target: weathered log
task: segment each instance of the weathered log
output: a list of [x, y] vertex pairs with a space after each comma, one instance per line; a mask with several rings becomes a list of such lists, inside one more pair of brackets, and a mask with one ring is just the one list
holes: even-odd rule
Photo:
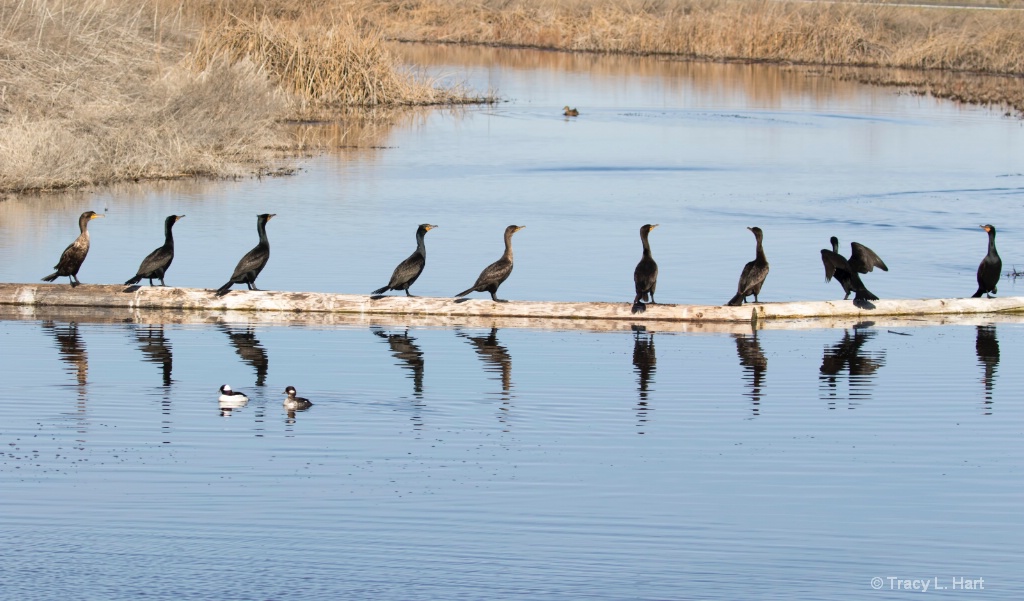
[[286, 312], [297, 313], [336, 313], [362, 315], [436, 316], [453, 318], [490, 317], [532, 319], [617, 320], [632, 324], [663, 322], [715, 322], [746, 323], [776, 320], [851, 318], [857, 320], [870, 320], [885, 316], [935, 316], [1024, 312], [1024, 297], [932, 299], [888, 299], [860, 305], [850, 301], [802, 301], [749, 304], [738, 307], [699, 305], [651, 304], [643, 314], [631, 314], [631, 303], [519, 301], [497, 303], [487, 299], [467, 299], [391, 296], [375, 298], [363, 295], [304, 292], [234, 291], [219, 297], [211, 290], [188, 288], [90, 285], [0, 284], [0, 305], [18, 305], [42, 307], [107, 307], [137, 310]]

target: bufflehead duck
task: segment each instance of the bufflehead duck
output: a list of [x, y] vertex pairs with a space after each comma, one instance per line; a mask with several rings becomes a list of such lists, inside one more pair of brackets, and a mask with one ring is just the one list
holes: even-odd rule
[[296, 389], [292, 386], [287, 386], [284, 392], [287, 396], [283, 402], [284, 407], [289, 410], [301, 410], [308, 409], [313, 403], [307, 399], [302, 397], [296, 397]]
[[233, 391], [229, 385], [225, 384], [220, 387], [221, 394], [218, 400], [222, 407], [235, 408], [239, 408], [245, 406], [249, 399], [246, 395], [240, 392]]

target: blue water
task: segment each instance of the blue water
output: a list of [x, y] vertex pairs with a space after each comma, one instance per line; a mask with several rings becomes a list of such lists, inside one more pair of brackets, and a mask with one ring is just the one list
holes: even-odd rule
[[[8, 394], [0, 409], [0, 598], [23, 599], [747, 599], [906, 598], [903, 582], [943, 586], [942, 597], [1016, 599], [1024, 595], [1021, 373], [1021, 318], [826, 324], [630, 329], [627, 324], [540, 324], [486, 319], [438, 325], [398, 318], [7, 310], [0, 312], [0, 377]], [[864, 276], [869, 289], [887, 297], [969, 296], [986, 241], [979, 224], [994, 223], [1006, 267], [1019, 255], [1021, 124], [993, 112], [829, 80], [795, 69], [445, 48], [418, 58], [479, 88], [495, 87], [508, 100], [492, 107], [401, 115], [376, 138], [300, 163], [296, 176], [223, 182], [171, 182], [0, 202], [0, 281], [34, 281], [47, 274], [86, 208], [108, 215], [92, 223], [93, 248], [79, 276], [86, 283], [124, 282], [160, 240], [163, 216], [183, 213], [169, 285], [217, 288], [255, 239], [255, 214], [270, 211], [271, 261], [257, 283], [264, 289], [366, 292], [385, 284], [393, 266], [413, 250], [415, 225], [429, 221], [427, 270], [412, 292], [440, 296], [463, 290], [501, 251], [501, 232], [510, 222], [528, 226], [515, 237], [516, 268], [500, 295], [513, 299], [630, 301], [642, 223], [661, 223], [650, 239], [660, 267], [658, 301], [722, 303], [732, 295], [739, 270], [754, 254], [748, 224], [763, 227], [771, 270], [762, 301], [839, 297], [838, 284], [825, 284], [818, 251], [832, 235], [869, 245], [891, 268]], [[220, 407], [217, 388], [226, 383], [252, 397], [244, 407]], [[290, 415], [280, 405], [289, 384], [315, 405]], [[1009, 277], [999, 284], [1002, 295], [1020, 293]], [[560, 116], [567, 102], [582, 111], [574, 120]], [[984, 592], [954, 589], [968, 581]]]

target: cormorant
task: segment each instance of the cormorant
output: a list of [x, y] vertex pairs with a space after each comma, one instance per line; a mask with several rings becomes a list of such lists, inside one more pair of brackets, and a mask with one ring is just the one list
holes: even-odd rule
[[498, 288], [511, 274], [513, 267], [513, 253], [511, 241], [512, 235], [526, 226], [509, 225], [505, 230], [504, 235], [505, 251], [501, 258], [484, 269], [481, 273], [472, 287], [454, 296], [461, 297], [473, 292], [489, 292], [494, 302], [508, 302], [495, 296]]
[[726, 304], [730, 306], [741, 306], [749, 295], [753, 295], [755, 303], [759, 302], [758, 295], [769, 271], [769, 265], [764, 252], [762, 243], [763, 237], [762, 230], [758, 227], [747, 227], [755, 235], [756, 243], [756, 254], [755, 259], [744, 266], [739, 279], [736, 295]]
[[379, 295], [390, 290], [404, 290], [407, 296], [414, 296], [409, 293], [409, 289], [421, 274], [425, 266], [426, 255], [424, 238], [427, 232], [439, 226], [427, 224], [421, 224], [418, 228], [416, 233], [417, 247], [415, 251], [395, 268], [388, 285], [373, 291], [372, 295]]
[[258, 290], [254, 284], [256, 279], [269, 260], [270, 252], [269, 242], [266, 232], [266, 224], [276, 214], [262, 214], [258, 216], [257, 228], [259, 236], [259, 243], [245, 255], [238, 263], [229, 281], [217, 290], [218, 295], [226, 294], [233, 284], [246, 283], [249, 290]]
[[60, 277], [68, 277], [72, 287], [81, 284], [76, 276], [88, 253], [90, 246], [90, 237], [87, 227], [90, 220], [105, 216], [91, 211], [86, 211], [79, 218], [80, 235], [64, 250], [58, 262], [55, 266], [56, 271], [42, 279], [42, 281], [51, 282]]
[[283, 403], [284, 408], [290, 411], [307, 409], [313, 405], [313, 403], [307, 399], [302, 397], [296, 397], [296, 389], [292, 386], [287, 386], [284, 392], [287, 395]]
[[570, 108], [567, 104], [563, 109], [563, 116], [572, 116], [574, 117], [580, 115], [579, 111], [575, 108]]
[[643, 248], [642, 258], [637, 265], [634, 272], [634, 279], [636, 295], [632, 308], [632, 314], [645, 312], [646, 308], [645, 303], [649, 294], [651, 304], [655, 304], [654, 295], [657, 281], [658, 267], [652, 256], [648, 238], [650, 232], [660, 224], [646, 224], [640, 228], [640, 236]]
[[844, 300], [848, 299], [850, 293], [855, 292], [855, 301], [878, 300], [877, 296], [867, 290], [857, 273], [869, 273], [876, 267], [884, 271], [888, 271], [887, 267], [877, 254], [867, 247], [856, 242], [851, 243], [852, 254], [848, 260], [839, 253], [839, 240], [834, 235], [830, 239], [832, 250], [822, 249], [821, 254], [825, 270], [826, 282], [830, 282], [833, 276], [842, 286], [845, 293]]
[[979, 265], [977, 273], [978, 289], [972, 298], [979, 298], [985, 293], [989, 299], [997, 292], [997, 286], [1001, 273], [1002, 263], [995, 246], [996, 228], [989, 224], [980, 226], [983, 229], [988, 233], [988, 252]]
[[177, 221], [186, 215], [170, 215], [165, 220], [165, 241], [164, 245], [151, 252], [143, 261], [134, 277], [124, 283], [127, 285], [135, 285], [143, 279], [148, 279], [151, 286], [153, 286], [153, 279], [161, 280], [161, 286], [165, 286], [164, 276], [174, 258], [174, 245], [172, 233], [172, 228]]

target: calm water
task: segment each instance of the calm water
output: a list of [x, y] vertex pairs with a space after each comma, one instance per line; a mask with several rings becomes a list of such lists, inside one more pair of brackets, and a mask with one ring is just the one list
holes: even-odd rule
[[[1022, 417], [1022, 318], [983, 318], [952, 323], [883, 320], [823, 327], [594, 329], [578, 324], [526, 329], [517, 321], [481, 320], [439, 326], [390, 320], [24, 311], [3, 310], [0, 319], [7, 401], [0, 404], [0, 598], [286, 599], [580, 599], [905, 598], [895, 579], [926, 581], [944, 597], [1018, 599], [1024, 594]], [[839, 286], [824, 284], [818, 251], [832, 234], [872, 246], [892, 270], [864, 278], [879, 297], [968, 296], [986, 243], [979, 223], [994, 223], [1006, 267], [1019, 255], [1021, 125], [992, 112], [826, 80], [805, 71], [517, 52], [406, 49], [437, 72], [496, 89], [510, 100], [495, 107], [404, 116], [357, 147], [307, 161], [295, 177], [215, 183], [191, 182], [0, 202], [0, 281], [34, 281], [47, 274], [86, 208], [106, 212], [92, 224], [93, 250], [80, 274], [84, 282], [124, 282], [160, 239], [163, 216], [184, 213], [169, 285], [218, 287], [255, 239], [255, 214], [277, 212], [269, 227], [274, 256], [258, 282], [263, 288], [364, 292], [385, 284], [393, 266], [412, 251], [416, 223], [440, 224], [428, 237], [429, 262], [414, 293], [446, 296], [466, 287], [501, 251], [500, 231], [511, 222], [528, 225], [516, 238], [516, 270], [501, 292], [512, 299], [632, 300], [631, 273], [640, 253], [637, 229], [646, 221], [663, 224], [652, 236], [662, 302], [724, 302], [732, 295], [739, 268], [754, 255], [748, 225], [761, 225], [772, 269], [762, 299], [836, 298]], [[217, 388], [225, 382], [251, 396], [248, 405], [228, 411], [217, 405]], [[316, 405], [290, 416], [280, 404], [289, 383]], [[982, 592], [953, 590], [963, 580], [984, 579]], [[580, 107], [581, 118], [562, 118], [565, 103]], [[1006, 279], [1000, 292], [1019, 293]]]

